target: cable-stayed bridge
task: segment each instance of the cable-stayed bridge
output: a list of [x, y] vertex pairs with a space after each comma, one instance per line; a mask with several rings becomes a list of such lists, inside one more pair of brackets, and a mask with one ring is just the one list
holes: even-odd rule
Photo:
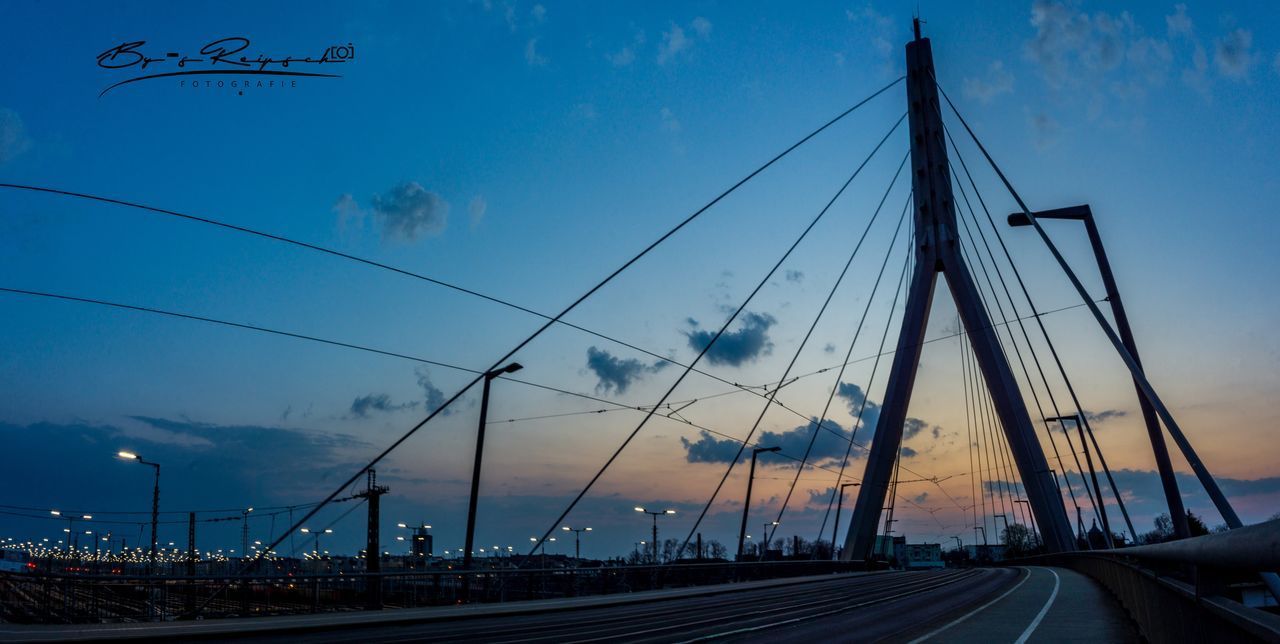
[[[156, 481], [150, 536], [137, 560], [146, 574], [76, 570], [11, 573], [4, 577], [5, 620], [17, 622], [104, 622], [94, 626], [13, 626], [0, 631], [8, 638], [273, 638], [533, 641], [754, 639], [1083, 640], [1280, 639], [1280, 617], [1237, 602], [1241, 585], [1280, 598], [1280, 520], [1246, 527], [1146, 373], [1091, 208], [1070, 203], [1033, 211], [936, 79], [932, 49], [916, 23], [915, 39], [906, 45], [906, 73], [810, 132], [698, 208], [556, 312], [543, 312], [414, 271], [277, 234], [171, 209], [46, 186], [0, 184], [0, 188], [111, 204], [267, 240], [450, 289], [542, 320], [535, 330], [482, 369], [328, 337], [103, 298], [0, 285], [2, 293], [181, 319], [370, 353], [465, 373], [469, 380], [318, 502], [288, 507], [286, 526], [249, 550], [248, 507], [239, 516], [245, 534], [239, 553], [218, 570], [198, 568], [195, 513], [189, 513], [189, 547], [167, 556], [158, 540], [160, 466], [129, 453], [120, 456], [154, 466]], [[745, 298], [730, 305], [693, 360], [683, 361], [571, 321], [573, 312], [744, 185], [871, 102], [891, 100], [904, 91], [907, 105], [778, 258], [764, 258], [762, 276]], [[474, 522], [484, 506], [481, 487], [490, 387], [499, 379], [597, 404], [573, 414], [630, 411], [637, 420], [524, 553], [484, 558]], [[680, 538], [660, 552], [657, 521], [676, 510], [635, 507], [653, 518], [653, 536], [629, 565], [584, 566], [577, 552], [566, 566], [547, 566], [546, 545], [569, 532], [581, 539], [581, 504], [646, 428], [659, 422], [679, 422], [730, 444], [724, 470]], [[834, 282], [782, 371], [761, 386], [737, 383], [704, 367], [754, 303], [872, 161], [894, 151], [904, 135], [906, 149]], [[465, 542], [447, 567], [384, 571], [377, 469], [387, 457], [478, 389], [480, 398]], [[1075, 307], [1088, 311], [1132, 380], [1170, 516], [1167, 543], [1131, 546], [1139, 536], [1085, 406], [1044, 318]], [[968, 506], [958, 503], [935, 476], [904, 464], [904, 436], [919, 429], [908, 415], [923, 348], [939, 276], [956, 304], [959, 370], [970, 464]], [[660, 398], [638, 407], [518, 376], [522, 351], [559, 326], [658, 360], [667, 383]], [[908, 482], [929, 482], [967, 518], [967, 535], [953, 537], [964, 557], [940, 571], [889, 571], [923, 560], [895, 533], [896, 512], [932, 512], [898, 490]], [[310, 527], [324, 509], [348, 500], [367, 507], [368, 537], [360, 571], [281, 572], [279, 553], [301, 533], [316, 541], [310, 555], [325, 561], [321, 539], [330, 529]], [[878, 270], [841, 363], [800, 374], [796, 366], [860, 253], [874, 253]], [[807, 550], [799, 543], [774, 549], [803, 473], [815, 470], [835, 475], [818, 530]], [[736, 436], [694, 419], [690, 408], [709, 399], [678, 395], [690, 377], [714, 380], [758, 411], [745, 435]], [[786, 493], [754, 544], [747, 544], [751, 486], [758, 456], [770, 453], [797, 463]], [[1009, 246], [1041, 242], [1079, 299], [1066, 307], [1043, 310]], [[749, 459], [746, 500], [734, 555], [708, 555], [701, 542], [705, 522]], [[1194, 536], [1165, 438], [1166, 433], [1227, 525], [1222, 533]], [[1047, 231], [1054, 219], [1084, 223], [1106, 292], [1092, 294]], [[764, 442], [767, 414], [781, 410], [808, 424], [805, 449], [795, 452]], [[822, 407], [805, 411], [785, 402], [784, 392], [829, 376]], [[841, 440], [845, 455], [834, 463], [820, 463], [813, 446], [826, 434]], [[853, 393], [842, 392], [847, 366], [870, 359], [870, 376]], [[832, 421], [837, 396], [847, 396], [854, 421], [847, 432]], [[992, 212], [992, 183], [1019, 206], [1015, 213]], [[864, 244], [879, 221], [893, 231], [884, 249]], [[890, 301], [883, 323], [869, 318], [877, 297]], [[847, 487], [857, 487], [846, 526], [840, 517]], [[855, 348], [868, 337], [879, 346], [871, 356], [854, 358]], [[866, 395], [881, 380], [885, 395], [877, 406]], [[51, 562], [62, 556], [42, 551], [30, 563]], [[1010, 227], [1030, 227], [1035, 236], [1014, 236]]]

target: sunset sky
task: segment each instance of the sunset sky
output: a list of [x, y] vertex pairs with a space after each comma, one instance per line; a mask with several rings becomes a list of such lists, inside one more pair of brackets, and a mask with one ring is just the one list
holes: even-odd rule
[[[304, 241], [461, 286], [552, 315], [698, 208], [815, 128], [902, 75], [913, 13], [920, 6], [941, 84], [1033, 209], [1091, 204], [1112, 260], [1149, 376], [1247, 524], [1280, 512], [1278, 301], [1280, 16], [1264, 3], [1084, 2], [951, 3], [571, 3], [488, 0], [428, 3], [6, 4], [0, 30], [11, 56], [0, 75], [0, 182], [55, 188], [147, 204]], [[65, 524], [43, 518], [48, 509], [85, 510], [136, 545], [150, 500], [149, 469], [112, 457], [125, 448], [162, 463], [163, 512], [277, 507], [317, 502], [472, 378], [468, 373], [390, 356], [142, 312], [0, 292], [0, 437], [8, 452], [0, 504], [0, 538], [55, 538]], [[141, 210], [37, 192], [0, 188], [0, 286], [148, 307], [329, 339], [477, 370], [486, 368], [544, 322], [525, 312], [332, 255]], [[889, 246], [909, 192], [906, 176], [887, 189], [908, 147], [904, 122], [697, 367], [728, 383], [693, 372], [670, 397], [689, 423], [745, 439], [765, 402], [732, 386], [776, 383], [798, 351], [793, 377], [752, 438], [799, 458], [831, 391], [834, 432], [852, 429], [862, 391], [880, 401], [891, 356], [868, 384], [886, 323], [893, 348], [902, 303], [891, 307], [906, 251], [905, 231]], [[899, 83], [730, 195], [569, 314], [572, 323], [687, 365], [907, 109]], [[520, 549], [542, 534], [645, 415], [603, 403], [501, 378], [493, 384], [477, 541]], [[969, 140], [958, 142], [1040, 311], [1066, 309], [1044, 317], [1141, 533], [1163, 509], [1152, 453], [1126, 370], [1035, 233], [1002, 225], [1015, 206]], [[971, 542], [975, 504], [955, 308], [940, 284], [909, 416], [921, 421], [905, 443], [894, 530], [912, 542]], [[684, 537], [736, 452], [738, 443], [656, 414], [564, 522], [593, 528], [584, 555], [622, 555], [650, 532], [636, 505], [677, 509], [659, 523], [665, 537]], [[461, 547], [479, 400], [473, 390], [379, 464], [385, 535], [399, 522], [433, 524], [439, 551]], [[563, 325], [549, 330], [513, 358], [526, 367], [513, 378], [637, 407], [657, 403], [683, 367]], [[98, 55], [128, 41], [161, 58], [228, 37], [248, 37], [253, 54], [302, 57], [349, 44], [355, 56], [287, 86], [230, 88], [228, 76], [163, 77], [103, 89], [141, 72], [99, 67]], [[822, 432], [777, 534], [815, 538], [848, 441]], [[794, 460], [765, 454], [758, 469], [748, 533], [775, 518], [797, 468]], [[734, 548], [748, 468], [736, 466], [699, 531]], [[1104, 294], [1081, 228], [1057, 221], [1047, 227], [1096, 299]], [[334, 526], [333, 548], [350, 552], [362, 546], [364, 512], [347, 501], [325, 509], [312, 524]], [[1179, 454], [1174, 456], [1187, 506], [1213, 525], [1222, 522]], [[238, 548], [238, 524], [216, 521], [201, 528], [201, 547]], [[807, 345], [799, 345], [865, 229], [868, 235]], [[255, 540], [284, 532], [290, 515], [264, 511], [250, 523]], [[883, 262], [888, 264], [842, 378], [831, 367], [842, 363]], [[185, 543], [185, 516], [168, 514], [159, 540]], [[1034, 341], [1061, 406], [1068, 398], [1041, 339]], [[846, 480], [861, 478], [866, 452], [854, 447]], [[869, 445], [874, 423], [865, 422], [856, 441]]]

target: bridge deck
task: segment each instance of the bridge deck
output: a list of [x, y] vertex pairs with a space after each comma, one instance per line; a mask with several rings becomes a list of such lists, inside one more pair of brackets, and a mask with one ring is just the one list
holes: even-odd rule
[[62, 626], [0, 626], [0, 638], [9, 641], [42, 641], [72, 639], [221, 639], [243, 641], [406, 641], [584, 641], [596, 639], [663, 642], [720, 639], [735, 641], [894, 640], [1013, 641], [1028, 633], [1033, 641], [1138, 641], [1137, 633], [1117, 604], [1089, 579], [1063, 569], [1027, 568], [845, 574], [569, 599], [434, 608], [149, 624], [121, 624]]

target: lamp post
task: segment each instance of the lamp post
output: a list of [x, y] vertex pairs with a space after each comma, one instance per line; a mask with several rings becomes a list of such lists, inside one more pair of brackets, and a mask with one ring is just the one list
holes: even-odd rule
[[151, 539], [149, 553], [148, 574], [153, 574], [156, 560], [159, 489], [160, 467], [158, 463], [143, 460], [139, 455], [126, 451], [119, 451], [117, 456], [121, 458], [134, 461], [154, 468], [154, 481], [151, 526]]
[[832, 544], [833, 550], [833, 559], [837, 558], [836, 551], [836, 547], [839, 523], [845, 488], [853, 486], [860, 486], [860, 483], [844, 483], [839, 486], [839, 496], [834, 519]]
[[780, 447], [757, 447], [752, 450], [752, 455], [748, 481], [744, 503], [743, 515], [740, 527], [740, 531], [737, 552], [737, 558], [740, 562], [743, 556], [745, 539], [745, 532], [747, 524], [755, 470], [758, 454], [765, 452], [776, 452], [780, 451]]
[[580, 560], [580, 537], [582, 533], [592, 531], [592, 527], [578, 528], [572, 528], [569, 526], [563, 526], [561, 530], [573, 532], [575, 536], [575, 560]]
[[[1141, 368], [1141, 362], [1131, 327], [1090, 207], [1085, 205], [1056, 209], [1034, 213], [1037, 219], [1058, 219], [1083, 221], [1112, 311], [1118, 334], [1136, 364]], [[1167, 447], [1155, 410], [1135, 379], [1138, 399], [1159, 472], [1163, 489], [1170, 512], [1176, 539], [1181, 539], [1190, 536], [1184, 507]], [[1008, 224], [1015, 227], [1031, 225], [1025, 213], [1009, 214]], [[1187, 455], [1194, 458], [1194, 451]]]
[[476, 513], [478, 500], [478, 489], [482, 463], [482, 458], [487, 417], [487, 411], [491, 382], [502, 375], [516, 372], [523, 368], [519, 363], [513, 362], [503, 367], [484, 373], [483, 380], [482, 398], [480, 409], [472, 480], [471, 484], [465, 540], [463, 568], [469, 570], [472, 565], [472, 551], [474, 544], [474, 537]]
[[242, 557], [248, 557], [249, 549], [249, 530], [247, 520], [248, 515], [255, 509], [253, 507], [249, 507], [241, 511], [242, 517], [242, 528], [241, 532], [242, 542]]
[[762, 535], [760, 560], [763, 561], [768, 552], [768, 547], [771, 540], [771, 536], [772, 532], [776, 531], [776, 527], [780, 523], [776, 521], [767, 522], [762, 524]]
[[668, 509], [660, 511], [649, 511], [642, 507], [636, 506], [635, 511], [651, 515], [653, 519], [652, 530], [652, 563], [658, 564], [658, 538], [657, 517], [664, 515], [673, 515], [677, 512], [673, 509]]
[[68, 522], [68, 528], [63, 530], [68, 536], [66, 545], [68, 556], [70, 556], [72, 544], [71, 541], [71, 535], [76, 534], [74, 528], [74, 522], [78, 519], [87, 521], [93, 519], [92, 515], [84, 514], [77, 518], [74, 514], [69, 514], [64, 516], [62, 512], [56, 509], [49, 512], [52, 516], [65, 518]]
[[304, 534], [311, 534], [314, 538], [314, 548], [313, 552], [317, 560], [321, 557], [320, 543], [321, 534], [328, 535], [333, 533], [333, 529], [326, 528], [322, 530], [311, 530], [310, 528], [303, 527], [299, 531]]

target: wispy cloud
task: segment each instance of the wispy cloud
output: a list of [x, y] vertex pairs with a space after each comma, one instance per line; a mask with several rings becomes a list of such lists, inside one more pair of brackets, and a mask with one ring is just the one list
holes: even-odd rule
[[963, 83], [963, 91], [966, 97], [972, 98], [985, 104], [991, 102], [995, 97], [1013, 92], [1013, 75], [1004, 66], [1003, 61], [995, 60], [988, 66], [985, 76], [980, 78], [966, 77]]
[[548, 61], [547, 57], [539, 53], [537, 46], [539, 38], [536, 37], [528, 39], [524, 52], [525, 59], [528, 65], [538, 67], [547, 65]]
[[706, 18], [697, 17], [688, 25], [694, 36], [689, 36], [681, 25], [672, 22], [667, 30], [663, 32], [659, 44], [656, 60], [659, 65], [664, 65], [674, 60], [691, 49], [696, 40], [706, 40], [710, 35], [713, 26]]
[[351, 416], [357, 418], [367, 418], [374, 412], [388, 413], [415, 407], [419, 404], [415, 401], [399, 404], [394, 403], [388, 394], [375, 394], [371, 393], [354, 399], [350, 407]]
[[0, 165], [11, 161], [28, 150], [31, 145], [24, 122], [16, 111], [5, 107], [0, 107]]

